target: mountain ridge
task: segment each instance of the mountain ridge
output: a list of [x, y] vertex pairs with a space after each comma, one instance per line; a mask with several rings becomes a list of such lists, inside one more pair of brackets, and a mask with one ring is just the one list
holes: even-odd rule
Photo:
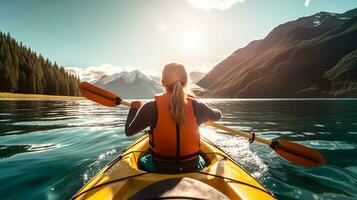
[[[321, 97], [318, 95], [329, 96], [334, 96], [334, 94], [329, 92], [332, 81], [323, 77], [324, 72], [335, 66], [340, 59], [352, 51], [357, 48], [356, 25], [357, 8], [341, 14], [322, 12], [282, 24], [273, 29], [264, 39], [253, 41], [246, 46], [237, 50], [231, 55], [213, 68], [205, 77], [198, 82], [197, 84], [208, 91], [204, 96], [215, 97]], [[297, 92], [317, 84], [320, 92], [316, 94]], [[318, 25], [315, 20], [320, 20]], [[346, 19], [352, 16], [356, 17]], [[288, 88], [287, 83], [290, 84]]]
[[161, 85], [157, 81], [152, 79], [151, 77], [147, 76], [138, 70], [134, 70], [129, 72], [128, 71], [124, 71], [110, 75], [105, 75], [100, 78], [92, 83], [97, 86], [117, 94], [123, 98], [131, 98], [135, 99], [146, 98], [153, 98], [155, 94], [163, 92]]

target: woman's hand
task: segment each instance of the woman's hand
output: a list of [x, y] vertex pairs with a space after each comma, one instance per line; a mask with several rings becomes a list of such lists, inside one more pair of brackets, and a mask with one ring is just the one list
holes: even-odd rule
[[131, 101], [130, 108], [136, 109], [140, 109], [142, 105], [140, 101], [133, 101], [132, 103]]

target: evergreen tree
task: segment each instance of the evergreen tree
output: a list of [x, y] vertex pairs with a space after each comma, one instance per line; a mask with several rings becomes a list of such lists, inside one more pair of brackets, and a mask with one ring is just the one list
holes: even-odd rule
[[79, 78], [65, 71], [63, 67], [59, 66], [55, 63], [50, 62], [48, 59], [44, 59], [42, 55], [38, 55], [29, 48], [25, 47], [21, 42], [19, 43], [11, 37], [10, 33], [5, 34], [0, 32], [0, 92], [30, 93], [45, 94], [60, 95], [79, 96]]

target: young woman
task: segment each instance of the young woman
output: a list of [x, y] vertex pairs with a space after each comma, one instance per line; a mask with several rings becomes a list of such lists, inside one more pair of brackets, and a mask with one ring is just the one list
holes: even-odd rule
[[151, 154], [146, 155], [140, 159], [140, 165], [148, 171], [163, 170], [182, 170], [203, 169], [205, 165], [203, 158], [198, 155], [200, 143], [199, 125], [208, 121], [218, 121], [221, 117], [221, 112], [195, 100], [193, 96], [186, 91], [188, 79], [186, 70], [183, 65], [175, 63], [170, 63], [165, 66], [162, 75], [162, 84], [166, 92], [155, 96], [155, 100], [147, 103], [141, 108], [141, 102], [137, 101], [132, 102], [128, 115], [125, 127], [125, 132], [127, 136], [131, 136], [149, 127], [150, 140], [149, 145]]

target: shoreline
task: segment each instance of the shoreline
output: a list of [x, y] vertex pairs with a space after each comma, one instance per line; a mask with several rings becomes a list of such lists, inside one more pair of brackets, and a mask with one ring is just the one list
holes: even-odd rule
[[[83, 97], [73, 96], [49, 95], [39, 94], [34, 94], [12, 93], [8, 93], [0, 92], [0, 101], [20, 100], [24, 101], [28, 100], [29, 101], [37, 100], [38, 101], [54, 101], [58, 100], [62, 101], [67, 100], [85, 100], [87, 99]], [[311, 101], [332, 100], [357, 100], [357, 98], [338, 98], [334, 97], [326, 98], [327, 97], [320, 98], [316, 97], [316, 98], [307, 97], [305, 98], [199, 98], [202, 102], [209, 101]], [[125, 99], [129, 101], [138, 100], [154, 100], [152, 99], [137, 99], [127, 98], [129, 99]]]
[[70, 96], [51, 95], [35, 94], [31, 94], [13, 93], [8, 93], [0, 92], [0, 101], [2, 101], [7, 100], [5, 101], [12, 100], [41, 100], [45, 101], [56, 100], [85, 100], [85, 98], [84, 97]]

